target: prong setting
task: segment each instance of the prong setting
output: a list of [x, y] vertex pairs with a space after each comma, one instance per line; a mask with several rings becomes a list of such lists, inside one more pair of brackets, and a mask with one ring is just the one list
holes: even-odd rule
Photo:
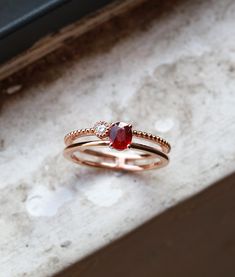
[[113, 148], [120, 151], [127, 149], [130, 144], [131, 144], [132, 138], [132, 125], [124, 122], [114, 122], [116, 123], [112, 123], [110, 127], [109, 136], [110, 141], [112, 144], [112, 148]]

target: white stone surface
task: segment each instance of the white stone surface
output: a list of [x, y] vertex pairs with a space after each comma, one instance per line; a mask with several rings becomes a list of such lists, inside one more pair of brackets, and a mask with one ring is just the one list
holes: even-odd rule
[[[156, 18], [147, 29], [140, 30], [121, 39], [107, 52], [102, 51], [83, 59], [77, 58], [64, 69], [62, 76], [53, 81], [40, 83], [35, 86], [14, 94], [3, 103], [0, 119], [0, 262], [1, 276], [7, 277], [22, 276], [48, 276], [112, 241], [184, 199], [193, 195], [234, 170], [235, 154], [235, 27], [235, 2], [227, 0], [223, 1], [189, 1], [178, 5], [174, 12]], [[74, 129], [92, 126], [98, 120], [121, 120], [133, 123], [136, 128], [159, 134], [168, 139], [172, 143], [171, 164], [162, 170], [135, 174], [127, 174], [79, 167], [65, 160], [62, 155], [64, 133]]]

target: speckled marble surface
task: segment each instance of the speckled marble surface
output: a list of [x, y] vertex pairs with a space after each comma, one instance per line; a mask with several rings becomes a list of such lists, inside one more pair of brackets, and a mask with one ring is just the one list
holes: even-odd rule
[[[153, 10], [153, 2], [148, 3], [135, 13], [144, 13], [140, 23], [136, 24], [137, 17], [128, 15], [105, 24], [102, 28], [106, 29], [95, 42], [85, 38], [80, 39], [84, 47], [89, 43], [93, 44], [89, 53], [83, 57], [79, 50], [66, 62], [49, 67], [44, 71], [26, 77], [32, 81], [30, 85], [22, 85], [21, 91], [13, 94], [2, 101], [0, 121], [0, 267], [2, 276], [49, 276], [133, 229], [157, 214], [200, 191], [234, 170], [235, 152], [234, 138], [235, 134], [235, 1], [180, 1], [172, 6], [162, 8], [163, 12], [159, 13], [157, 5]], [[162, 170], [135, 174], [128, 174], [83, 168], [64, 160], [62, 154], [64, 134], [73, 129], [93, 126], [97, 120], [113, 121], [118, 119], [132, 123], [137, 128], [161, 135], [172, 143], [171, 164]], [[14, 88], [9, 88], [8, 93], [14, 93]], [[109, 33], [116, 32], [113, 39]], [[151, 19], [147, 16], [151, 8]]]

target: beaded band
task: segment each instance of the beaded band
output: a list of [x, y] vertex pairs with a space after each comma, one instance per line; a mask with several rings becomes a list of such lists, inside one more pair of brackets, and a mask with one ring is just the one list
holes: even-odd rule
[[[168, 142], [164, 139], [158, 136], [153, 135], [150, 133], [143, 132], [141, 131], [133, 130], [132, 132], [133, 136], [144, 139], [154, 142], [160, 146], [161, 146], [164, 153], [169, 153], [171, 149], [170, 143]], [[89, 128], [85, 129], [80, 129], [69, 132], [64, 138], [65, 145], [67, 146], [69, 145], [79, 138], [86, 136], [93, 136], [95, 135], [94, 128]]]

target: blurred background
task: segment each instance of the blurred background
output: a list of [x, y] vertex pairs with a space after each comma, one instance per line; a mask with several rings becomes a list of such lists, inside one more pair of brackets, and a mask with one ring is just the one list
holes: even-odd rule
[[[235, 188], [234, 184], [235, 138], [235, 2], [231, 0], [170, 0], [166, 1], [150, 0], [101, 1], [66, 0], [8, 1], [0, 0], [0, 242], [0, 276], [89, 276], [146, 276], [229, 277], [235, 275], [234, 261], [235, 253]], [[171, 142], [172, 148], [170, 166], [160, 170], [133, 174], [83, 168], [67, 162], [62, 156], [64, 135], [71, 130], [90, 127], [98, 120], [131, 122], [135, 128], [159, 135]]]

